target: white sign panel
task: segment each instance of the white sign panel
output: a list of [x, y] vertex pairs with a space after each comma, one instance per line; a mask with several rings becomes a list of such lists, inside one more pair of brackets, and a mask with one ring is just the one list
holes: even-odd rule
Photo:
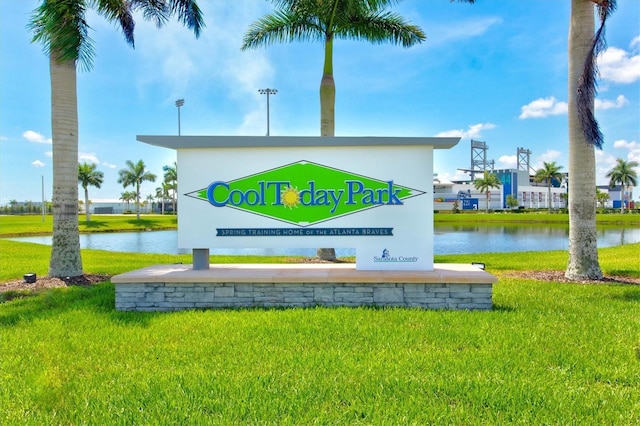
[[223, 146], [178, 148], [178, 243], [180, 248], [356, 248], [356, 269], [371, 270], [433, 270], [433, 146], [424, 142], [400, 145], [384, 145], [374, 138], [374, 143], [366, 144], [366, 138], [358, 138], [358, 144], [331, 146], [311, 146], [307, 144], [277, 144], [279, 138], [270, 137], [270, 146]]

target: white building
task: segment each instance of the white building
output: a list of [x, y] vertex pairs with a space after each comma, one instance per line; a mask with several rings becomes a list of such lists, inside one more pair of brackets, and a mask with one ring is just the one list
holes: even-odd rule
[[[506, 198], [510, 195], [518, 201], [518, 207], [529, 209], [547, 209], [550, 205], [552, 209], [566, 208], [567, 185], [566, 176], [560, 181], [552, 181], [550, 197], [546, 183], [536, 183], [526, 171], [511, 169], [494, 171], [502, 184], [497, 188], [492, 188], [489, 192], [489, 210], [499, 210], [508, 209]], [[457, 208], [461, 210], [485, 210], [487, 205], [487, 198], [485, 194], [476, 189], [471, 181], [465, 182], [455, 182], [434, 181], [434, 211], [453, 211], [455, 202], [459, 203]]]

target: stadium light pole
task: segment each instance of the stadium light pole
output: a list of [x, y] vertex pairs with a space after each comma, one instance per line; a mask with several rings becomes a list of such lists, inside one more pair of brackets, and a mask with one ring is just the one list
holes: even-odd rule
[[183, 99], [179, 99], [175, 101], [175, 104], [178, 110], [178, 136], [182, 135], [181, 134], [181, 126], [180, 109], [184, 104], [185, 100]]
[[277, 89], [273, 89], [267, 88], [265, 89], [259, 89], [259, 93], [262, 94], [266, 94], [267, 96], [267, 136], [270, 136], [270, 108], [269, 99], [270, 95], [274, 95], [278, 93]]

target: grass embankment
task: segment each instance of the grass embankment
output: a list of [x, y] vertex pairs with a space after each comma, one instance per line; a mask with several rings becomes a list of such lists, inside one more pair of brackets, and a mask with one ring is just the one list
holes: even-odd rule
[[[86, 222], [83, 214], [79, 219], [79, 230], [83, 233], [133, 231], [172, 229], [177, 229], [177, 216], [143, 214], [138, 221], [135, 215], [92, 215], [90, 221]], [[499, 212], [487, 214], [480, 212], [458, 214], [446, 213], [438, 213], [434, 215], [434, 223], [439, 224], [459, 224], [463, 225], [494, 224], [549, 224], [568, 225], [568, 214], [549, 214], [540, 212], [526, 213]], [[0, 237], [39, 235], [51, 234], [53, 228], [51, 215], [45, 216], [44, 221], [39, 215], [12, 216], [0, 215]], [[612, 213], [610, 214], [598, 214], [596, 219], [598, 225], [621, 225], [640, 226], [640, 214], [626, 214]]]
[[[438, 213], [434, 214], [434, 222], [444, 224], [458, 223], [463, 224], [560, 224], [569, 225], [569, 214], [539, 212], [517, 213], [506, 211], [503, 212], [494, 212], [487, 214], [480, 212], [453, 214], [455, 213]], [[636, 214], [630, 214], [610, 213], [604, 214], [600, 213], [596, 215], [596, 221], [597, 225], [625, 225], [640, 226], [640, 215]]]
[[[494, 287], [494, 309], [488, 312], [434, 311], [407, 309], [346, 308], [217, 310], [168, 313], [115, 312], [113, 285], [107, 282], [90, 288], [73, 287], [49, 290], [36, 296], [0, 304], [0, 416], [5, 424], [256, 424], [337, 424], [640, 424], [640, 286], [548, 283], [513, 277], [509, 271], [565, 269], [566, 252], [557, 252], [435, 256], [437, 262], [483, 261], [500, 280]], [[82, 250], [86, 272], [113, 274], [152, 264], [188, 261], [189, 256], [152, 255]], [[22, 274], [26, 265], [45, 272], [50, 247], [0, 240], [0, 276]], [[600, 261], [605, 274], [640, 276], [638, 261], [639, 244], [600, 249]]]
[[[140, 220], [137, 220], [135, 215], [91, 215], [91, 219], [89, 222], [85, 221], [84, 214], [79, 217], [79, 229], [81, 233], [113, 232], [157, 230], [177, 228], [177, 216], [142, 214]], [[43, 222], [42, 216], [34, 215], [18, 215], [14, 216], [0, 215], [0, 237], [39, 235], [51, 234], [53, 229], [52, 215], [46, 215]]]

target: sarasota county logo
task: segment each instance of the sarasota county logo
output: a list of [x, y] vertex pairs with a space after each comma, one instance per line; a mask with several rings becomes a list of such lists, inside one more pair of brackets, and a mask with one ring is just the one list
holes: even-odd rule
[[418, 261], [418, 256], [392, 256], [388, 249], [384, 248], [382, 251], [380, 256], [374, 256], [373, 259], [374, 263], [414, 263]]
[[396, 184], [393, 180], [383, 180], [365, 176], [308, 161], [302, 160], [252, 175], [228, 181], [214, 181], [206, 187], [190, 192], [184, 195], [206, 202], [217, 208], [231, 208], [266, 217], [298, 226], [305, 227], [369, 209], [386, 206], [402, 206], [406, 199], [424, 194], [426, 192]]

